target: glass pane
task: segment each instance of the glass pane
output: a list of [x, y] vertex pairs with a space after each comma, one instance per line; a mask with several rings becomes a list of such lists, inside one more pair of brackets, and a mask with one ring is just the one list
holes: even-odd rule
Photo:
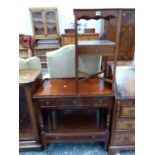
[[49, 34], [56, 34], [57, 33], [56, 24], [56, 15], [54, 11], [47, 11], [45, 15], [46, 17], [47, 32]]
[[34, 12], [32, 13], [34, 28], [36, 36], [37, 35], [43, 35], [44, 34], [44, 30], [43, 21], [42, 12]]

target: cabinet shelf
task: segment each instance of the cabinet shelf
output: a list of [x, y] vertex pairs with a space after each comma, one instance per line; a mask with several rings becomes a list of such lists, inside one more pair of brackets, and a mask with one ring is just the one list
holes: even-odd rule
[[45, 132], [47, 133], [60, 132], [60, 133], [65, 131], [66, 132], [86, 132], [87, 130], [99, 132], [100, 130], [100, 132], [105, 130], [105, 121], [104, 119], [100, 119], [101, 116], [100, 111], [99, 109], [79, 109], [77, 110], [54, 110], [48, 111], [47, 116], [48, 114], [47, 119], [45, 122]]
[[[42, 136], [46, 139], [46, 142], [52, 142], [50, 141], [56, 142], [63, 141], [67, 142], [80, 141], [105, 141], [107, 136], [109, 133], [107, 129], [106, 128], [106, 118], [103, 120], [104, 117], [101, 118], [101, 115], [97, 112], [99, 112], [99, 109], [93, 109], [89, 110], [85, 109], [75, 110], [57, 110], [55, 114], [55, 117], [52, 113], [52, 109], [50, 113], [48, 108], [48, 116], [46, 122], [44, 126], [45, 132]], [[49, 118], [52, 116], [49, 115], [51, 115], [55, 118]]]

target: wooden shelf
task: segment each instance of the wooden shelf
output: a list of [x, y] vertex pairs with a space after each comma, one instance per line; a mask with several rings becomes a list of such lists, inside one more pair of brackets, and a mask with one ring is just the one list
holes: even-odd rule
[[[87, 130], [96, 131], [105, 130], [105, 128], [103, 125], [105, 124], [102, 120], [102, 126], [100, 123], [99, 114], [99, 109], [93, 109], [83, 110], [80, 109], [76, 110], [56, 110], [54, 111], [55, 113], [52, 113], [52, 109], [50, 112], [48, 110], [48, 115], [45, 126], [45, 131], [46, 133], [63, 132], [70, 132], [68, 131], [75, 132], [84, 132]], [[54, 118], [53, 116], [52, 118], [53, 114], [55, 114]], [[56, 120], [53, 120], [54, 119]]]

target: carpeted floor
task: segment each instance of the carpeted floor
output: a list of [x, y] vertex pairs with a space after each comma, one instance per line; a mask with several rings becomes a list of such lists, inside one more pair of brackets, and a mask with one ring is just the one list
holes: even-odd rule
[[[39, 152], [20, 152], [20, 155], [107, 155], [101, 143], [93, 143], [89, 142], [91, 143], [72, 143], [74, 144], [69, 143], [65, 144], [66, 143], [62, 144], [51, 144], [48, 146], [48, 150], [46, 150]], [[117, 154], [118, 155], [135, 155], [134, 151], [130, 151], [126, 152], [122, 152]]]

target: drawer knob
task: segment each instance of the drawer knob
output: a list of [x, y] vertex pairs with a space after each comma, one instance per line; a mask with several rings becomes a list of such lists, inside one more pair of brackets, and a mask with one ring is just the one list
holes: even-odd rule
[[76, 104], [78, 102], [75, 100], [73, 100], [73, 104]]
[[57, 141], [59, 138], [59, 136], [56, 136]]
[[92, 135], [92, 139], [95, 139], [97, 137], [93, 136]]
[[98, 103], [102, 103], [102, 102], [101, 98], [99, 101], [98, 99]]
[[46, 101], [46, 105], [49, 105], [50, 102], [48, 101]]

